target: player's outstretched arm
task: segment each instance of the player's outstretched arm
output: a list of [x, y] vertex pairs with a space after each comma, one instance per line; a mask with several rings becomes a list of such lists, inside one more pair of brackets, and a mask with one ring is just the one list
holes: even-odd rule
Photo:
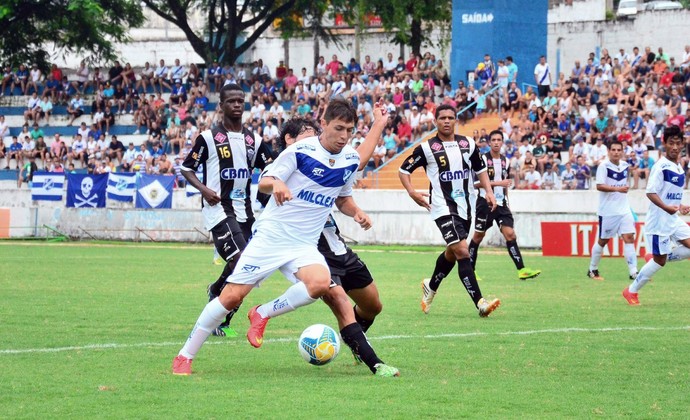
[[182, 170], [181, 173], [188, 183], [195, 188], [200, 191], [204, 199], [209, 205], [213, 206], [217, 204], [221, 201], [221, 197], [214, 191], [207, 187], [199, 180], [194, 171], [190, 170]]
[[270, 176], [265, 176], [261, 178], [258, 188], [260, 192], [274, 196], [275, 201], [277, 205], [282, 205], [283, 203], [292, 199], [292, 196], [290, 191], [286, 184], [282, 181], [274, 177]]
[[361, 209], [357, 205], [354, 200], [351, 196], [346, 196], [342, 197], [338, 197], [335, 202], [338, 209], [344, 214], [351, 217], [365, 230], [371, 229], [372, 225], [370, 217]]
[[378, 142], [382, 135], [387, 123], [388, 117], [387, 109], [383, 105], [383, 101], [382, 99], [375, 103], [373, 109], [374, 119], [372, 126], [363, 143], [357, 148], [360, 158], [360, 164], [358, 170], [363, 170], [368, 163], [375, 149]]

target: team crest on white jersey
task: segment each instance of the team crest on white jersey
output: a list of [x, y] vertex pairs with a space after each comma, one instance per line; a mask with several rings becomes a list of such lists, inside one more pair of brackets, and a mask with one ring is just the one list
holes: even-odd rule
[[331, 167], [334, 166], [335, 163], [335, 159], [329, 159], [329, 164]]
[[352, 174], [353, 172], [349, 170], [345, 170], [344, 172], [343, 179], [344, 182], [348, 182], [347, 181]]

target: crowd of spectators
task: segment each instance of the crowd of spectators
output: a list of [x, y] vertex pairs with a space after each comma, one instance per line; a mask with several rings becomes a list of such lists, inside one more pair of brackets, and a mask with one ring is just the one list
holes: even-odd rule
[[[36, 67], [19, 66], [15, 71], [5, 67], [0, 93], [15, 92], [17, 88], [28, 97], [23, 130], [15, 139], [9, 139], [4, 117], [0, 117], [0, 158], [16, 159], [20, 168], [31, 157], [47, 166], [76, 164], [93, 172], [115, 170], [179, 174], [179, 168], [197, 132], [213, 127], [220, 116], [219, 109], [207, 112], [208, 95], [228, 83], [239, 83], [248, 93], [249, 110], [244, 126], [265, 139], [277, 154], [285, 147], [278, 138], [282, 123], [293, 114], [319, 121], [330, 99], [339, 96], [351, 99], [357, 108], [358, 120], [351, 144], [356, 147], [366, 136], [373, 118], [372, 104], [379, 101], [387, 108], [391, 117], [367, 168], [373, 170], [421, 138], [424, 133], [434, 129], [434, 110], [442, 102], [464, 110], [460, 115], [460, 123], [492, 113], [498, 114], [505, 139], [504, 152], [509, 159], [515, 188], [546, 189], [589, 188], [597, 165], [607, 156], [606, 144], [614, 138], [623, 142], [634, 189], [648, 173], [660, 144], [659, 135], [667, 124], [678, 124], [688, 130], [683, 105], [690, 97], [690, 47], [686, 47], [678, 63], [660, 48], [654, 54], [648, 46], [643, 54], [636, 48], [628, 54], [622, 48], [613, 58], [605, 48], [599, 58], [592, 52], [583, 65], [577, 60], [572, 69], [553, 78], [544, 56], [534, 68], [534, 86], [518, 87], [518, 66], [510, 56], [495, 61], [487, 53], [470, 78], [453, 86], [443, 62], [430, 53], [394, 58], [392, 52], [375, 61], [368, 54], [360, 64], [354, 58], [343, 62], [334, 54], [329, 61], [321, 56], [313, 69], [293, 70], [281, 61], [274, 72], [260, 59], [253, 63], [234, 66], [215, 63], [203, 70], [193, 63], [187, 66], [176, 60], [170, 67], [161, 59], [156, 67], [147, 62], [140, 70], [116, 62], [106, 72], [82, 62], [70, 81], [55, 64], [45, 78]], [[49, 124], [54, 104], [67, 105], [68, 127], [85, 113], [86, 97], [90, 106], [90, 123], [82, 122], [71, 139], [56, 138], [47, 146], [40, 125]], [[136, 134], [145, 134], [146, 138], [142, 146], [126, 148], [109, 132], [123, 114], [131, 114]], [[472, 133], [482, 151], [488, 150], [486, 131]], [[682, 161], [687, 169], [690, 144]]]

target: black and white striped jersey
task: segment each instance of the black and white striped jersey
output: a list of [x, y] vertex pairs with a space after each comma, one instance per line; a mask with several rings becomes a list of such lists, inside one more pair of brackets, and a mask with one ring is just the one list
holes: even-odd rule
[[400, 168], [400, 172], [410, 174], [419, 167], [423, 167], [430, 182], [430, 191], [431, 217], [435, 220], [442, 216], [455, 215], [465, 220], [471, 220], [471, 200], [473, 173], [480, 173], [486, 171], [486, 166], [473, 139], [465, 136], [457, 135], [450, 141], [442, 141], [436, 136], [416, 146], [411, 155], [406, 158]]
[[203, 183], [218, 194], [221, 198], [220, 205], [210, 206], [202, 197], [202, 212], [204, 216], [206, 229], [210, 230], [227, 217], [234, 217], [239, 223], [243, 223], [253, 218], [250, 193], [253, 168], [263, 169], [270, 160], [270, 148], [260, 137], [245, 129], [240, 132], [228, 132], [221, 126], [210, 130], [205, 130], [196, 137], [195, 144], [183, 163], [181, 170], [196, 172], [199, 166], [203, 165]]
[[[502, 155], [498, 158], [493, 158], [490, 151], [482, 155], [483, 158], [487, 167], [487, 172], [490, 182], [496, 182], [509, 179], [510, 169], [506, 156]], [[508, 194], [507, 188], [498, 186], [491, 187], [492, 189], [498, 206], [508, 207], [508, 202], [507, 198]], [[486, 198], [486, 191], [477, 185], [476, 186], [479, 190], [479, 196], [482, 198]], [[475, 176], [475, 183], [478, 183], [478, 181]]]

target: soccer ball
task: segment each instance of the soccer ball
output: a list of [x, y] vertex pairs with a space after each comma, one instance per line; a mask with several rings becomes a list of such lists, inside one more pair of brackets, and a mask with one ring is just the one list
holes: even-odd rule
[[304, 360], [313, 365], [324, 365], [332, 361], [337, 356], [340, 346], [340, 341], [336, 331], [327, 325], [319, 324], [315, 324], [305, 329], [301, 335], [298, 343], [298, 347], [300, 354]]

